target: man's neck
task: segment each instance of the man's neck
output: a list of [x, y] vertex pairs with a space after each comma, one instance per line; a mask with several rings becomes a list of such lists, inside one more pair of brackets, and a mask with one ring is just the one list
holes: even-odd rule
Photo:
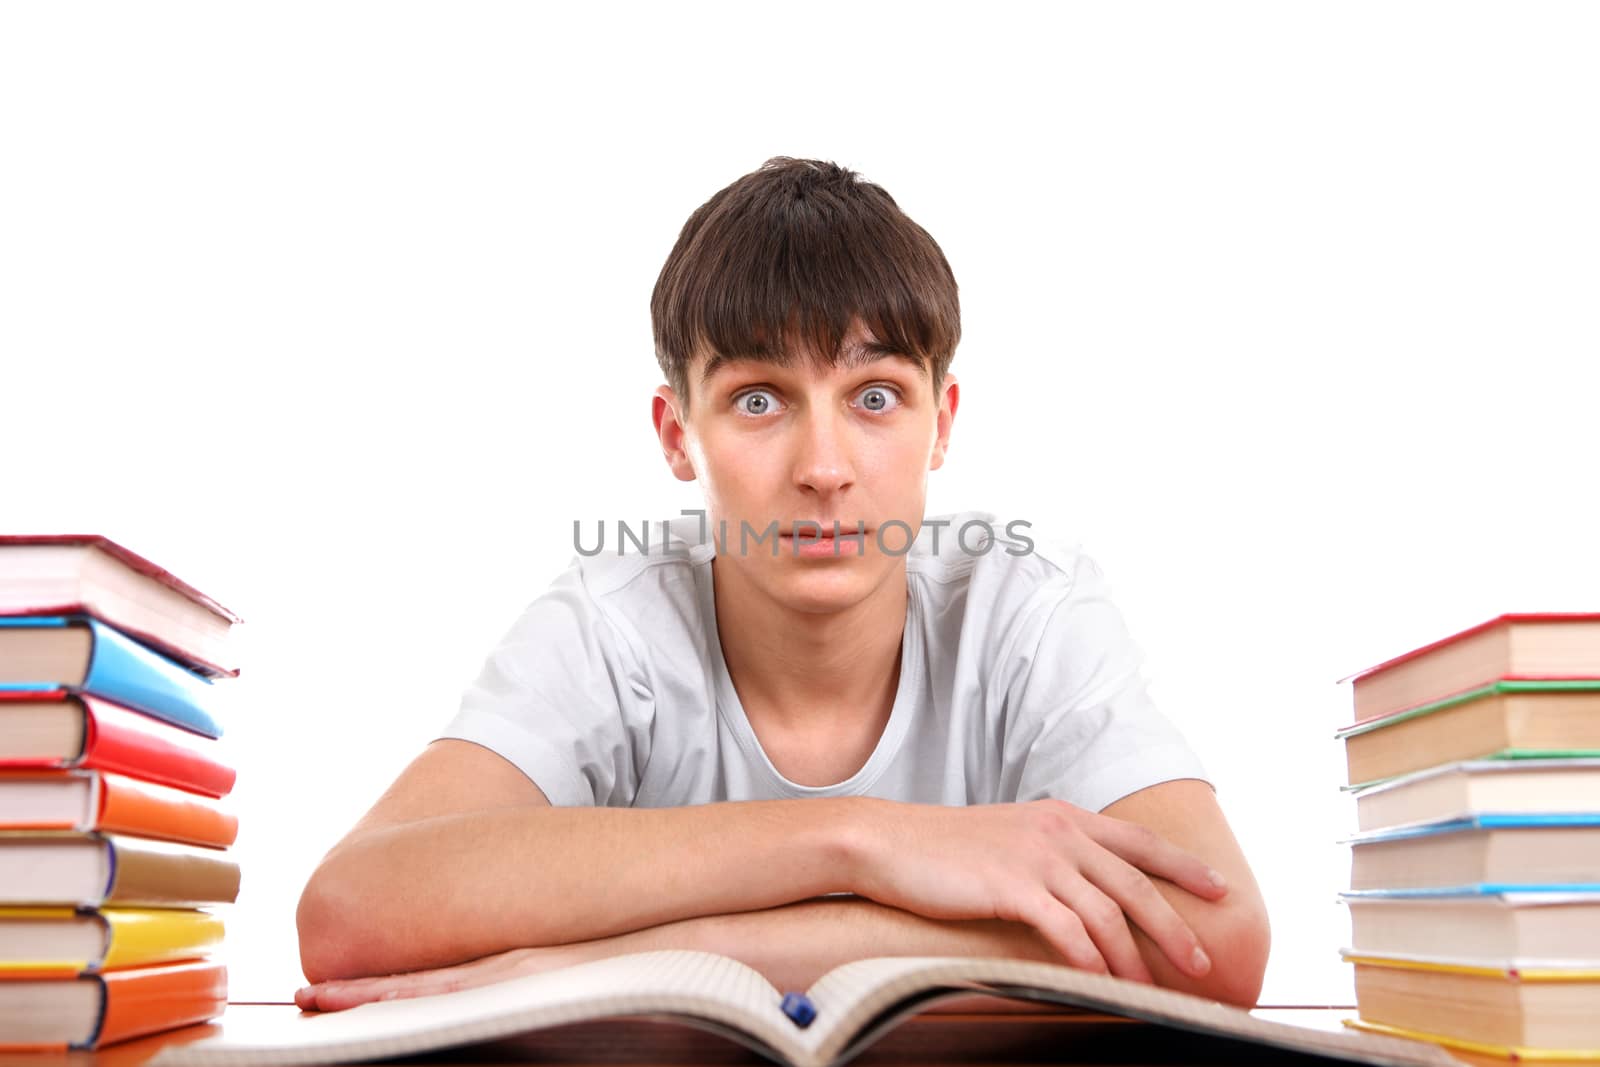
[[908, 596], [903, 567], [864, 600], [837, 614], [820, 614], [795, 610], [773, 600], [743, 581], [736, 568], [715, 557], [712, 562], [715, 608], [723, 657], [747, 716], [786, 732], [814, 730], [832, 724], [844, 729], [887, 721], [897, 688]]

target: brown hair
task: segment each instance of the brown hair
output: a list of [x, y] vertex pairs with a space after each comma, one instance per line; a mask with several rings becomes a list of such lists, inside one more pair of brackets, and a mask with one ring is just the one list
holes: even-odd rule
[[930, 235], [903, 213], [885, 189], [832, 162], [778, 156], [713, 195], [689, 217], [663, 267], [651, 296], [651, 313], [657, 360], [688, 415], [688, 369], [695, 353], [757, 359], [790, 367], [797, 356], [782, 338], [796, 341], [834, 367], [852, 317], [860, 317], [876, 339], [866, 347], [903, 353], [925, 364], [936, 396], [960, 338], [958, 288], [945, 256]]

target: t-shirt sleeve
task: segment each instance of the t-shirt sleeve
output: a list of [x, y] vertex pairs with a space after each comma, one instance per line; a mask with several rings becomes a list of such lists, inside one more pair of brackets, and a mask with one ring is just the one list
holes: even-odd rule
[[437, 736], [471, 741], [495, 752], [521, 769], [545, 794], [553, 806], [630, 806], [638, 786], [638, 768], [645, 766], [649, 741], [648, 707], [645, 688], [626, 645], [584, 585], [576, 562], [527, 608], [492, 652], [463, 696], [458, 712]]
[[1152, 785], [1185, 777], [1210, 781], [1201, 760], [1175, 725], [1154, 705], [1142, 672], [1143, 657], [1111, 600], [1104, 573], [1091, 558], [1078, 552], [1067, 592], [1050, 607], [1031, 658], [1014, 663], [1010, 687], [1006, 760], [1020, 766], [1015, 800], [1024, 802], [1051, 796], [1096, 813], [1122, 797]]

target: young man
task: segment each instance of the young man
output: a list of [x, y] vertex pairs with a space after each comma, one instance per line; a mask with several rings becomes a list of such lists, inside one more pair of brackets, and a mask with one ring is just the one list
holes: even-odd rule
[[656, 391], [652, 415], [667, 464], [678, 479], [700, 481], [706, 509], [649, 527], [650, 541], [585, 548], [493, 651], [454, 719], [316, 869], [297, 910], [307, 1008], [330, 1010], [372, 999], [443, 991], [605, 956], [657, 948], [702, 948], [742, 958], [783, 988], [804, 988], [831, 966], [866, 955], [1001, 955], [1056, 961], [1253, 1006], [1261, 985], [1270, 935], [1259, 891], [1193, 751], [1147, 697], [1138, 654], [1092, 559], [982, 511], [924, 520], [927, 473], [942, 466], [960, 395], [949, 365], [960, 335], [956, 282], [938, 246], [882, 189], [833, 164], [779, 157], [719, 192], [689, 218], [661, 273], [651, 304], [658, 356], [668, 383]]

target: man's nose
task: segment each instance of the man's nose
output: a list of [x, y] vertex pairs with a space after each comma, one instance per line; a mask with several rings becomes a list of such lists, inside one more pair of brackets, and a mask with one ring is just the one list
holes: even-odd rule
[[803, 422], [795, 463], [795, 479], [798, 484], [822, 492], [840, 491], [853, 483], [854, 475], [845, 416], [827, 407], [812, 406]]

